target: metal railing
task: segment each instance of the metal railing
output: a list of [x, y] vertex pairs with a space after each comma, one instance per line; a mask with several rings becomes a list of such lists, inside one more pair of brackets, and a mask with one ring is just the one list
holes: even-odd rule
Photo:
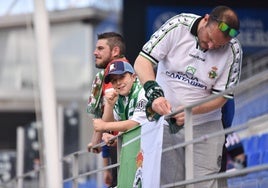
[[260, 73], [268, 69], [268, 49], [266, 49], [264, 50], [249, 56], [244, 59], [243, 64], [242, 72], [241, 76], [241, 80], [243, 80]]
[[[171, 184], [167, 184], [162, 186], [164, 188], [172, 187], [181, 185], [185, 185], [190, 188], [194, 183], [215, 179], [228, 178], [238, 176], [249, 173], [268, 169], [268, 164], [243, 169], [233, 172], [228, 172], [216, 174], [211, 175], [198, 178], [193, 178], [193, 144], [204, 140], [205, 139], [212, 138], [223, 134], [227, 134], [235, 131], [239, 131], [240, 137], [245, 138], [257, 133], [264, 132], [268, 132], [268, 128], [266, 124], [268, 121], [268, 115], [261, 116], [244, 124], [226, 129], [225, 130], [206, 135], [203, 137], [193, 139], [192, 135], [193, 128], [191, 122], [191, 109], [196, 106], [211, 100], [230, 92], [231, 91], [227, 90], [218, 95], [214, 95], [209, 97], [204, 100], [194, 104], [186, 106], [184, 110], [186, 112], [185, 131], [185, 143], [180, 143], [171, 147], [163, 149], [163, 153], [179, 147], [186, 147], [186, 154], [186, 181], [175, 182]], [[68, 179], [63, 179], [62, 183], [72, 181], [73, 188], [78, 188], [79, 184], [78, 180], [80, 178], [95, 174], [104, 170], [113, 168], [117, 168], [121, 165], [119, 162], [115, 164], [105, 167], [94, 170], [84, 173], [79, 173], [79, 156], [84, 155], [92, 155], [87, 151], [80, 150], [63, 157], [59, 162], [63, 165], [63, 161], [71, 159], [72, 174]], [[235, 89], [235, 93], [238, 95], [259, 85], [267, 82], [268, 78], [268, 70], [261, 73], [251, 77], [245, 80], [238, 85]], [[27, 173], [17, 177], [10, 181], [0, 185], [1, 188], [6, 188], [15, 187], [18, 181], [25, 178], [29, 176], [33, 173], [40, 174], [47, 169], [43, 166], [38, 169]], [[180, 110], [169, 114], [164, 117], [168, 118], [179, 112], [184, 111]], [[120, 134], [111, 139], [120, 139], [123, 134]], [[106, 143], [101, 143], [93, 147], [101, 147]], [[187, 168], [190, 166], [192, 168]]]
[[[217, 179], [231, 177], [246, 174], [252, 172], [268, 169], [268, 165], [263, 165], [240, 170], [236, 172], [229, 172], [221, 173], [199, 178], [193, 178], [193, 168], [188, 168], [193, 166], [193, 144], [202, 141], [202, 140], [233, 132], [234, 131], [244, 130], [251, 129], [252, 125], [256, 126], [256, 124], [260, 124], [263, 122], [267, 122], [268, 116], [264, 116], [262, 120], [250, 122], [244, 125], [233, 127], [211, 134], [209, 134], [204, 137], [193, 139], [192, 134], [193, 129], [192, 124], [192, 118], [191, 109], [196, 106], [214, 99], [218, 97], [226, 94], [234, 90], [230, 89], [223, 92], [217, 95], [213, 95], [197, 103], [190, 105], [186, 106], [184, 109], [173, 112], [165, 116], [165, 118], [169, 118], [177, 113], [181, 112], [184, 110], [186, 114], [185, 127], [185, 142], [171, 147], [163, 149], [163, 152], [173, 149], [177, 147], [185, 147], [185, 157], [186, 161], [185, 165], [187, 166], [186, 171], [186, 181], [176, 182], [172, 184], [163, 185], [162, 187], [170, 187], [182, 185], [187, 185], [189, 188], [194, 183], [205, 181], [213, 179]], [[240, 93], [244, 92], [251, 88], [267, 81], [268, 79], [268, 71], [264, 71], [260, 74], [258, 74], [240, 83], [235, 89], [236, 96]], [[120, 164], [118, 163], [104, 168], [95, 170], [90, 172], [78, 175], [76, 170], [72, 178], [67, 180], [74, 180], [80, 177], [84, 176], [101, 171], [106, 169], [118, 167]], [[258, 126], [262, 132], [264, 131], [268, 132], [268, 127], [263, 125], [264, 126]], [[118, 135], [112, 139], [119, 139], [123, 135]], [[77, 156], [80, 152], [75, 152], [77, 153], [69, 154], [72, 156]], [[95, 146], [95, 147], [104, 146], [104, 142]], [[73, 164], [74, 166], [78, 165], [76, 159]], [[77, 188], [77, 183], [73, 184], [74, 188]], [[250, 136], [251, 135], [243, 133], [242, 135]], [[254, 134], [256, 134], [258, 131], [255, 130]]]

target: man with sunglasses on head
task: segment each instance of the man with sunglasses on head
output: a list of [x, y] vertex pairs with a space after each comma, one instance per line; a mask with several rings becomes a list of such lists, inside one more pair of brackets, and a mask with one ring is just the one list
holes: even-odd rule
[[[239, 83], [241, 70], [242, 58], [242, 49], [240, 44], [236, 37], [239, 33], [239, 29], [240, 25], [238, 16], [232, 9], [226, 6], [217, 6], [210, 13], [202, 16], [186, 13], [179, 14], [170, 19], [157, 30], [143, 47], [136, 60], [134, 66], [136, 72], [145, 90], [146, 96], [148, 100], [146, 113], [147, 117], [150, 121], [157, 121], [162, 115], [166, 115], [177, 109], [181, 109], [185, 106], [198, 102], [210, 96], [234, 87]], [[192, 109], [193, 119], [192, 118], [193, 132], [193, 137], [198, 138], [205, 135], [223, 130], [221, 108], [229, 98], [233, 98], [233, 93], [231, 92], [215, 99], [197, 106]], [[193, 145], [194, 156], [194, 178], [202, 177], [208, 175], [219, 172], [221, 162], [222, 148], [224, 141], [224, 134], [198, 143]], [[175, 182], [185, 180], [185, 157], [184, 148], [179, 148], [162, 154], [161, 163], [161, 185]], [[185, 114], [182, 112], [175, 115], [169, 120], [167, 120], [163, 135], [163, 148], [183, 142], [184, 142], [184, 128]], [[194, 184], [194, 187], [210, 187], [215, 188], [219, 187], [217, 180], [211, 180]], [[156, 78], [153, 69], [154, 65], [158, 65]]]

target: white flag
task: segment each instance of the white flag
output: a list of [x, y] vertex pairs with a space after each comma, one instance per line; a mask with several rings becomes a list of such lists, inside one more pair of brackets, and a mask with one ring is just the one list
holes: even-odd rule
[[142, 173], [142, 187], [145, 188], [159, 188], [160, 186], [160, 180], [161, 162], [162, 148], [163, 132], [163, 128], [165, 120], [163, 115], [157, 122], [149, 122], [145, 124], [142, 125], [141, 130], [141, 150], [143, 154]]

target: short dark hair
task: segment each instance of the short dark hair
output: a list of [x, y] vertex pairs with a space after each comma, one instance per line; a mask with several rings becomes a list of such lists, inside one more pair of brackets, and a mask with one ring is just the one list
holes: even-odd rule
[[118, 33], [114, 32], [107, 32], [99, 34], [98, 35], [98, 40], [101, 39], [107, 39], [108, 43], [108, 45], [111, 49], [115, 47], [116, 46], [118, 46], [120, 50], [120, 56], [125, 56], [126, 50], [125, 40], [124, 39], [122, 35]]
[[211, 22], [216, 19], [216, 20], [220, 20], [224, 22], [229, 26], [234, 29], [239, 30], [240, 28], [240, 22], [238, 17], [235, 11], [231, 9], [231, 8], [227, 6], [221, 5], [222, 6], [218, 6], [213, 9], [210, 14], [209, 22]]

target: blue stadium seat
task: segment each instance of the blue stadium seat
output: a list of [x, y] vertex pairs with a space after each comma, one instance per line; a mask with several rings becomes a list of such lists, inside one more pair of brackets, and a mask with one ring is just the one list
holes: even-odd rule
[[228, 188], [242, 188], [242, 183], [241, 178], [237, 177], [233, 177], [235, 178], [229, 178], [228, 181]]
[[259, 137], [258, 135], [254, 135], [249, 138], [248, 139], [245, 144], [246, 144], [245, 146], [245, 150], [246, 154], [254, 153], [258, 151], [259, 151]]
[[242, 140], [241, 138], [241, 142], [243, 146], [245, 154], [246, 152], [246, 155], [249, 151], [248, 150], [248, 146], [249, 138], [243, 138]]
[[258, 188], [259, 183], [258, 180], [259, 179], [248, 179], [244, 180], [242, 184], [242, 188]]
[[[258, 152], [250, 153], [247, 154], [247, 167], [253, 167], [261, 164], [261, 158], [262, 154], [259, 150]], [[248, 174], [247, 175], [245, 179], [243, 180], [251, 179], [255, 179], [260, 177], [260, 171], [256, 171], [258, 172], [252, 172]]]
[[66, 182], [64, 182], [63, 187], [66, 188], [72, 188], [72, 182], [70, 181]]
[[259, 183], [259, 188], [268, 188], [268, 177], [261, 179]]
[[262, 152], [261, 160], [261, 164], [268, 164], [268, 150]]
[[258, 152], [260, 151], [256, 152], [250, 153], [247, 155], [247, 166], [250, 167], [255, 166], [261, 164], [261, 156], [262, 152]]
[[263, 133], [260, 137], [259, 142], [259, 147], [261, 151], [268, 151], [268, 135], [266, 132], [264, 135]]
[[[268, 164], [268, 150], [261, 152], [261, 164]], [[264, 171], [260, 171], [260, 177], [264, 178], [267, 177], [268, 177], [268, 170], [262, 170]], [[266, 187], [268, 188], [268, 186]]]

